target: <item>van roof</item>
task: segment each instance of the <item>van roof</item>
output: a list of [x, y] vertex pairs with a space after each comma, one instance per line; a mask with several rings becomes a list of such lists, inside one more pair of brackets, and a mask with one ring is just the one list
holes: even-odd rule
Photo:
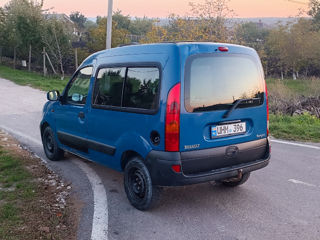
[[183, 41], [185, 42], [163, 42], [159, 43], [139, 44], [126, 45], [100, 51], [91, 55], [83, 62], [82, 66], [91, 64], [96, 59], [101, 57], [105, 57], [125, 55], [150, 54], [154, 54], [165, 53], [184, 48], [216, 47], [225, 46], [231, 49], [237, 49], [244, 53], [251, 54], [256, 51], [251, 48], [239, 45], [222, 43], [204, 42], [189, 42]]

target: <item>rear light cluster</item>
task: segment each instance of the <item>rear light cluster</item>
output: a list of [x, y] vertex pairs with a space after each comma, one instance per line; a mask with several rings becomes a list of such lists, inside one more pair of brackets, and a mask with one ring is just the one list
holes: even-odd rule
[[265, 90], [266, 98], [267, 112], [267, 136], [269, 136], [269, 111], [268, 96], [267, 85], [265, 82]]
[[229, 48], [224, 46], [220, 46], [222, 47], [218, 47], [218, 50], [222, 52], [228, 52], [229, 50]]
[[180, 173], [181, 171], [181, 166], [179, 165], [172, 165], [172, 170], [177, 173]]
[[175, 152], [179, 151], [180, 133], [180, 83], [178, 83], [170, 90], [168, 95], [167, 102], [166, 110], [165, 129], [165, 151], [174, 152]]

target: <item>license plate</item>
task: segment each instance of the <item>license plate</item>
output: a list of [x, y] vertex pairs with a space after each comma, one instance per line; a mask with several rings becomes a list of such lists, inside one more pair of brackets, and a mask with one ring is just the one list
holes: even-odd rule
[[239, 122], [241, 123], [227, 124], [223, 125], [211, 126], [211, 137], [214, 138], [225, 136], [241, 134], [246, 132], [246, 123], [244, 122]]

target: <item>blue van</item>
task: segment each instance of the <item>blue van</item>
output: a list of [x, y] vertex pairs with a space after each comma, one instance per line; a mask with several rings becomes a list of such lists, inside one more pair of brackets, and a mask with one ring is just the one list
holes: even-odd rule
[[255, 50], [242, 46], [213, 43], [196, 43], [165, 43], [125, 46], [99, 52], [92, 55], [85, 60], [70, 80], [62, 94], [57, 91], [48, 92], [47, 97], [49, 101], [45, 104], [40, 128], [45, 153], [48, 158], [54, 161], [59, 160], [65, 151], [99, 163], [124, 173], [124, 187], [130, 203], [139, 210], [146, 210], [153, 206], [159, 195], [159, 186], [175, 186], [215, 181], [231, 187], [237, 186], [247, 181], [251, 172], [267, 166], [270, 158], [270, 149], [268, 135], [268, 104], [267, 93], [262, 66]]

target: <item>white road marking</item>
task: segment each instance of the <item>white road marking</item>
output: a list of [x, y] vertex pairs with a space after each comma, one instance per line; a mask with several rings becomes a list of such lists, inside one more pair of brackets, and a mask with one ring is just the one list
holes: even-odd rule
[[107, 195], [103, 184], [101, 180], [94, 171], [94, 170], [90, 168], [87, 164], [81, 161], [77, 160], [71, 160], [78, 165], [87, 176], [92, 187], [93, 192], [94, 204], [94, 210], [92, 226], [91, 240], [108, 240], [108, 214]]
[[11, 128], [1, 125], [0, 124], [0, 129], [2, 129], [7, 132], [15, 135], [26, 139], [26, 140], [30, 140], [31, 141], [37, 145], [42, 145], [42, 142], [39, 140], [35, 138], [33, 138], [19, 131], [17, 131]]
[[[92, 224], [91, 240], [108, 240], [108, 211], [107, 196], [106, 191], [99, 176], [95, 173], [93, 169], [91, 169], [88, 165], [81, 161], [72, 159], [72, 162], [79, 166], [81, 170], [85, 173], [91, 185], [93, 193], [94, 209]], [[41, 141], [35, 138], [29, 136], [23, 133], [2, 125], [0, 125], [0, 128], [7, 132], [23, 138], [37, 145], [42, 145]], [[40, 158], [42, 161], [47, 162], [44, 158]]]
[[308, 183], [298, 180], [293, 179], [289, 179], [288, 181], [296, 184], [299, 184], [311, 187], [318, 187], [316, 185]]
[[311, 145], [297, 143], [284, 141], [279, 140], [271, 139], [271, 141], [277, 143], [290, 145], [302, 147], [315, 149], [320, 150], [320, 147]]

